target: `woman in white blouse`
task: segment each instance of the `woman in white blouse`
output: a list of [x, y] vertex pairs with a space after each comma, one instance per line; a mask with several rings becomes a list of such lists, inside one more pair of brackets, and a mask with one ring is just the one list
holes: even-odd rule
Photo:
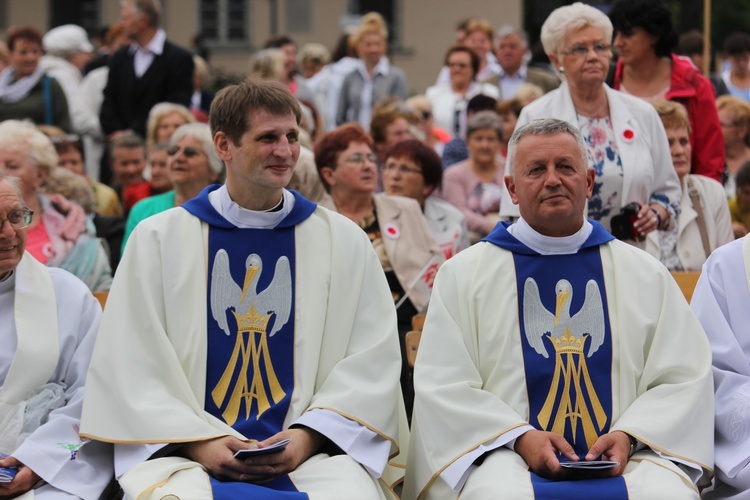
[[661, 118], [669, 141], [671, 157], [682, 188], [682, 195], [680, 203], [681, 212], [678, 221], [670, 230], [654, 232], [648, 237], [646, 250], [653, 254], [657, 254], [664, 265], [671, 271], [701, 271], [702, 266], [712, 251], [734, 239], [730, 214], [724, 190], [721, 184], [712, 179], [702, 175], [690, 174], [691, 165], [690, 123], [687, 111], [683, 105], [673, 101], [657, 100], [652, 102]]
[[479, 72], [480, 60], [476, 53], [466, 46], [462, 45], [454, 45], [448, 49], [445, 58], [445, 64], [449, 71], [449, 82], [432, 86], [426, 90], [426, 96], [432, 104], [435, 125], [448, 131], [454, 137], [464, 137], [466, 125], [466, 104], [474, 95], [483, 94], [495, 99], [499, 99], [499, 91], [497, 87], [489, 83], [480, 83], [476, 81], [476, 76]]
[[[561, 86], [525, 107], [520, 114], [517, 127], [539, 118], [555, 117], [565, 120], [579, 128], [586, 139], [590, 165], [596, 172], [593, 194], [588, 203], [588, 218], [600, 222], [607, 230], [611, 230], [610, 220], [629, 204], [636, 201], [640, 206], [634, 226], [638, 239], [657, 229], [670, 229], [679, 211], [680, 190], [678, 178], [672, 166], [666, 134], [655, 110], [644, 101], [611, 89], [604, 83], [611, 58], [610, 44], [613, 28], [609, 18], [596, 8], [579, 3], [554, 10], [543, 25], [541, 35], [544, 48], [556, 70], [563, 80]], [[511, 203], [505, 203], [500, 216], [516, 216], [518, 212], [507, 211]], [[643, 247], [643, 242], [628, 241]]]

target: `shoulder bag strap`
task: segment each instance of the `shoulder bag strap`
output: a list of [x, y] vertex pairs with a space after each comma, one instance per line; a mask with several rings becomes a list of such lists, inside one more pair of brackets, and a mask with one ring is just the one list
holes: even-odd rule
[[705, 218], [702, 207], [700, 195], [697, 189], [690, 178], [689, 176], [687, 180], [688, 191], [693, 207], [697, 213], [697, 221], [705, 254], [707, 258], [711, 252], [711, 248], [708, 240], [708, 236], [706, 227]]

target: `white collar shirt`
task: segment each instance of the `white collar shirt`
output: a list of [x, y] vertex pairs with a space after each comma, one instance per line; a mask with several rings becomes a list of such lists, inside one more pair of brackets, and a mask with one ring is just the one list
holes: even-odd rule
[[137, 78], [141, 78], [149, 68], [157, 55], [162, 55], [166, 39], [166, 34], [164, 30], [159, 29], [149, 43], [144, 48], [134, 42], [130, 47], [131, 53], [134, 53], [134, 69]]
[[520, 87], [526, 82], [527, 74], [527, 66], [523, 64], [515, 74], [508, 74], [501, 66], [500, 69], [499, 75], [501, 95], [503, 99], [509, 99], [513, 98]]
[[357, 69], [363, 78], [364, 82], [360, 102], [360, 111], [358, 121], [365, 130], [369, 130], [371, 118], [371, 111], [373, 104], [374, 80], [377, 75], [387, 75], [389, 72], [389, 62], [386, 56], [381, 58], [373, 70], [372, 75], [369, 74], [363, 61], [360, 60]]

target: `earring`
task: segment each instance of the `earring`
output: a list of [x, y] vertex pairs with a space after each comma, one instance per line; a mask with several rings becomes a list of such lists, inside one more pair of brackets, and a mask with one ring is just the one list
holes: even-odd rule
[[564, 69], [563, 66], [559, 66], [558, 69], [560, 73], [564, 73]]

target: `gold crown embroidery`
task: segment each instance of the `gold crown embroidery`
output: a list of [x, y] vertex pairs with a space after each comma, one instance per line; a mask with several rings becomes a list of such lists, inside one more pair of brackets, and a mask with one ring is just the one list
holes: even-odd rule
[[[279, 259], [273, 281], [266, 291], [271, 291], [275, 300], [275, 313], [267, 304], [259, 309], [259, 303], [264, 301], [263, 292], [256, 294], [255, 288], [262, 264], [260, 258], [254, 254], [248, 258], [244, 282], [241, 290], [234, 282], [228, 272], [228, 256], [224, 250], [220, 250], [215, 261], [213, 287], [220, 291], [212, 295], [214, 316], [225, 331], [236, 335], [235, 345], [222, 375], [210, 395], [218, 408], [227, 403], [221, 415], [229, 425], [233, 425], [238, 419], [243, 401], [245, 418], [250, 418], [253, 405], [257, 406], [256, 420], [274, 404], [280, 402], [286, 395], [275, 373], [268, 344], [268, 337], [273, 335], [288, 319], [291, 302], [291, 281], [286, 256]], [[230, 307], [236, 322], [236, 332], [232, 332], [221, 313]], [[276, 319], [273, 332], [266, 331], [274, 312]], [[237, 310], [246, 310], [243, 315]], [[235, 375], [239, 363], [239, 373]], [[253, 376], [248, 379], [249, 372]]]

